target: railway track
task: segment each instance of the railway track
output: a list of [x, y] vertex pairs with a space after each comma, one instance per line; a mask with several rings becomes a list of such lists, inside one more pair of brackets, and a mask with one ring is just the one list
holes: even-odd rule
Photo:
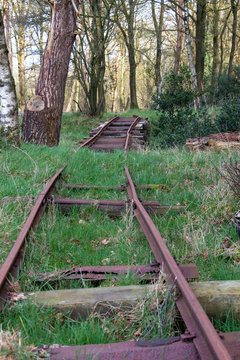
[[142, 118], [138, 116], [128, 117], [122, 117], [114, 116], [104, 123], [100, 125], [97, 129], [93, 129], [90, 134], [90, 137], [81, 141], [79, 148], [85, 147], [89, 147], [93, 150], [102, 151], [110, 151], [118, 149], [124, 149], [124, 151], [131, 149], [135, 149], [143, 147], [147, 140], [148, 134], [148, 124], [147, 119]]
[[[49, 352], [51, 359], [60, 360], [81, 359], [92, 358], [101, 360], [110, 359], [140, 359], [191, 360], [231, 360], [240, 359], [240, 351], [239, 347], [240, 333], [220, 333], [215, 329], [187, 282], [186, 278], [197, 278], [196, 268], [191, 265], [178, 265], [169, 251], [158, 230], [152, 221], [149, 214], [159, 205], [140, 201], [137, 194], [137, 189], [130, 174], [129, 168], [125, 167], [126, 185], [118, 188], [128, 193], [128, 205], [139, 223], [155, 257], [156, 262], [147, 266], [137, 265], [133, 267], [125, 266], [99, 266], [95, 267], [87, 266], [61, 271], [60, 275], [63, 280], [86, 279], [104, 281], [107, 273], [115, 277], [130, 270], [135, 274], [141, 276], [148, 280], [154, 280], [162, 270], [168, 275], [167, 281], [177, 287], [178, 295], [176, 304], [186, 326], [186, 332], [180, 336], [166, 339], [159, 339], [135, 342], [134, 341], [118, 343], [77, 346], [49, 346], [44, 348]], [[4, 311], [4, 305], [9, 297], [10, 283], [18, 272], [23, 259], [24, 248], [26, 243], [31, 240], [31, 232], [36, 229], [49, 204], [54, 203], [60, 207], [84, 206], [84, 200], [78, 199], [61, 199], [54, 197], [55, 187], [65, 168], [60, 168], [49, 181], [44, 189], [37, 199], [12, 249], [0, 269], [0, 300], [1, 310]], [[105, 145], [99, 148], [99, 136], [109, 129], [110, 125], [120, 118], [114, 117], [90, 138], [83, 143], [80, 147], [89, 146], [96, 150], [103, 150]], [[141, 118], [135, 117], [124, 136], [121, 148], [127, 150], [130, 145], [130, 135], [135, 125], [139, 122]], [[108, 210], [113, 206], [123, 206], [123, 212], [126, 204], [114, 204], [110, 201], [99, 202], [97, 206], [105, 206]], [[64, 187], [88, 188], [88, 185], [77, 185], [65, 184]], [[43, 280], [48, 274], [39, 274], [38, 282]], [[87, 205], [91, 204], [91, 200], [87, 200]], [[93, 200], [92, 204], [97, 204]]]

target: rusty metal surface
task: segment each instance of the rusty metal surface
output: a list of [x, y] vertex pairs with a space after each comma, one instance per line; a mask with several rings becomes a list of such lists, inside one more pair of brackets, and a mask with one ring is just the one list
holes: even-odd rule
[[162, 264], [163, 271], [170, 276], [169, 277], [168, 282], [176, 282], [176, 283], [181, 295], [177, 303], [179, 309], [185, 323], [190, 333], [195, 336], [194, 343], [197, 348], [200, 358], [206, 360], [214, 359], [223, 360], [230, 360], [231, 356], [226, 348], [223, 344], [220, 338], [199, 302], [189, 286], [177, 264], [168, 249], [158, 230], [139, 200], [131, 177], [127, 167], [125, 169], [128, 182], [127, 188], [130, 200], [133, 202], [134, 208], [134, 213], [140, 224], [142, 229], [146, 236], [157, 261]]
[[[62, 198], [52, 198], [48, 200], [60, 207], [63, 212], [66, 212], [74, 206], [83, 207], [91, 206], [95, 207], [95, 209], [106, 212], [112, 216], [120, 216], [122, 212], [126, 211], [127, 207], [131, 205], [127, 201], [121, 200], [102, 200], [84, 199]], [[186, 207], [175, 205], [164, 205], [160, 204], [156, 201], [143, 201], [142, 204], [148, 213], [158, 213], [162, 214], [170, 210], [180, 211]]]
[[40, 221], [41, 218], [45, 210], [47, 203], [47, 197], [51, 195], [54, 189], [55, 184], [57, 180], [62, 172], [64, 168], [61, 168], [49, 181], [42, 192], [37, 199], [35, 204], [32, 209], [29, 216], [24, 225], [18, 237], [6, 259], [0, 269], [0, 307], [2, 306], [7, 295], [7, 290], [8, 284], [6, 284], [6, 280], [7, 276], [16, 274], [17, 271], [21, 262], [22, 261], [18, 258], [23, 255], [21, 250], [31, 229], [35, 229]]
[[92, 137], [91, 138], [86, 140], [85, 142], [84, 140], [84, 143], [80, 145], [76, 151], [85, 146], [88, 146], [94, 143], [101, 133], [115, 120], [119, 118], [118, 116], [113, 116], [115, 117], [110, 118], [106, 124], [102, 126], [98, 132]]
[[[166, 339], [158, 339], [151, 341], [146, 341], [141, 345], [134, 341], [116, 343], [76, 346], [46, 346], [45, 348], [49, 353], [52, 360], [84, 360], [88, 359], [101, 360], [158, 360], [200, 360], [195, 346], [192, 340], [187, 336], [182, 335], [178, 337]], [[240, 341], [240, 332], [234, 332], [232, 333], [219, 334], [222, 336], [222, 342], [229, 352], [232, 360], [240, 360], [240, 349], [239, 345]], [[207, 359], [211, 360], [212, 356]]]
[[55, 348], [51, 348], [45, 349], [49, 351], [51, 359], [56, 360], [84, 360], [88, 359], [101, 360], [158, 360], [164, 359], [169, 360], [198, 360], [196, 349], [192, 342], [182, 342], [184, 341], [175, 342], [169, 345], [152, 346], [152, 347], [147, 346], [145, 347], [139, 346], [133, 341], [125, 342], [93, 345], [75, 346], [70, 347], [70, 346]]
[[[75, 267], [67, 270], [63, 270], [55, 271], [48, 273], [39, 273], [34, 276], [34, 280], [41, 282], [46, 281], [69, 280], [78, 279], [101, 280], [105, 280], [107, 274], [116, 275], [123, 275], [129, 273], [133, 274], [139, 277], [144, 280], [149, 280], [158, 279], [161, 270], [159, 265], [119, 265], [121, 266], [116, 265], [114, 266], [93, 266]], [[195, 264], [180, 264], [179, 266], [183, 273], [186, 278], [198, 278], [198, 272], [197, 268]]]
[[125, 153], [129, 148], [136, 148], [143, 145], [147, 139], [148, 135], [147, 134], [148, 126], [144, 126], [144, 123], [148, 120], [135, 115], [132, 117], [120, 118], [116, 116], [98, 128], [94, 129], [90, 132], [90, 138], [85, 139], [81, 140], [81, 144], [77, 150], [85, 146], [87, 146], [94, 150], [101, 151], [110, 151], [118, 149], [124, 149]]
[[133, 122], [129, 128], [127, 132], [126, 139], [124, 146], [124, 151], [126, 152], [128, 150], [129, 146], [130, 136], [131, 132], [134, 128], [136, 126], [137, 122], [139, 122], [141, 118], [140, 117], [136, 117], [136, 118]]

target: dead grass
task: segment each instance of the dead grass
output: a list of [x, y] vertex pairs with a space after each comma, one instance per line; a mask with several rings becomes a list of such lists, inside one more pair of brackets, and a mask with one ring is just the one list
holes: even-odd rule
[[104, 304], [104, 306], [109, 307], [109, 311], [104, 314], [100, 314], [93, 311], [90, 318], [97, 318], [100, 320], [104, 332], [118, 338], [122, 341], [135, 340], [145, 340], [152, 339], [156, 337], [167, 337], [176, 333], [176, 329], [174, 327], [176, 314], [175, 307], [175, 294], [176, 296], [175, 282], [171, 286], [167, 284], [165, 274], [161, 273], [157, 282], [149, 287], [144, 297], [131, 309], [126, 309], [115, 307], [109, 304]]

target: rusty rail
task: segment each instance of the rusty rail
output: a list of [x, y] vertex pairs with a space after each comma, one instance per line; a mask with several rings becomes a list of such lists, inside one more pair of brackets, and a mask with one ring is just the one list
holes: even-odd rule
[[138, 115], [136, 118], [129, 128], [127, 132], [125, 143], [124, 148], [125, 153], [128, 150], [129, 146], [130, 135], [132, 130], [133, 130], [137, 123], [141, 118]]
[[[157, 345], [150, 341], [146, 344], [128, 343], [124, 343], [120, 348], [117, 344], [101, 345], [88, 345], [80, 349], [88, 351], [95, 349], [98, 354], [102, 346], [105, 350], [102, 359], [111, 359], [113, 354], [115, 359], [122, 359], [128, 351], [132, 351], [133, 359], [136, 355], [138, 359], [145, 359], [147, 356], [153, 360], [165, 355], [165, 345], [172, 344], [167, 347], [166, 352], [170, 352], [171, 356], [165, 359], [185, 359], [186, 351], [189, 355], [189, 359], [213, 360], [231, 360], [229, 343], [234, 344], [234, 335], [223, 334], [222, 341], [214, 328], [199, 302], [186, 281], [183, 266], [177, 264], [168, 249], [159, 232], [144, 207], [145, 204], [140, 201], [137, 195], [135, 187], [130, 175], [128, 168], [126, 166], [125, 170], [127, 179], [127, 189], [130, 201], [132, 204], [134, 213], [148, 241], [157, 261], [161, 266], [162, 270], [169, 275], [168, 280], [171, 283], [176, 283], [180, 295], [176, 303], [189, 332], [187, 336], [183, 335], [172, 341], [180, 343], [176, 344], [171, 343], [171, 337], [165, 344], [160, 341]], [[79, 204], [125, 205], [125, 202], [109, 201], [101, 201], [74, 199], [53, 199], [52, 196], [55, 184], [62, 172], [64, 168], [61, 168], [50, 180], [38, 198], [13, 247], [4, 263], [0, 269], [0, 310], [6, 298], [9, 285], [7, 279], [10, 274], [14, 276], [19, 268], [23, 254], [23, 246], [31, 230], [36, 228], [40, 221], [49, 200], [53, 201], [57, 204], [74, 205]], [[60, 272], [62, 276], [71, 279], [80, 277], [84, 271], [86, 276], [84, 277], [103, 281], [107, 273], [116, 273], [120, 274], [124, 271], [129, 271], [129, 267], [124, 266], [122, 267], [98, 267], [100, 268], [84, 267]], [[71, 359], [72, 353], [75, 349], [68, 347], [64, 347], [57, 350], [56, 356], [54, 356], [54, 348], [51, 359], [64, 359], [66, 354], [66, 359]], [[112, 121], [118, 117], [113, 117], [98, 133], [79, 147], [82, 147], [92, 143]], [[131, 267], [131, 271], [144, 275], [152, 269], [138, 267]], [[124, 149], [128, 144], [131, 131], [139, 119], [138, 116], [129, 128]], [[156, 350], [154, 356], [153, 345]], [[179, 356], [183, 350], [183, 357]], [[239, 339], [239, 332], [236, 338]], [[143, 346], [143, 350], [138, 349]], [[183, 342], [187, 339], [186, 343]]]
[[161, 264], [164, 272], [169, 275], [169, 282], [175, 281], [180, 292], [180, 297], [177, 301], [177, 305], [187, 327], [193, 337], [193, 341], [198, 351], [200, 358], [206, 360], [212, 359], [223, 360], [230, 360], [231, 356], [226, 348], [223, 344], [220, 338], [206, 314], [184, 277], [182, 273], [167, 247], [159, 232], [138, 198], [134, 185], [127, 167], [125, 168], [128, 184], [127, 189], [129, 197], [133, 204], [134, 209], [134, 213], [141, 226], [141, 227], [147, 238], [157, 261]]
[[47, 199], [52, 193], [54, 189], [55, 184], [62, 172], [64, 168], [59, 169], [53, 177], [49, 181], [42, 192], [37, 199], [35, 204], [32, 209], [29, 216], [24, 225], [18, 237], [5, 261], [0, 269], [0, 310], [7, 296], [6, 279], [9, 274], [14, 275], [18, 270], [20, 266], [22, 258], [21, 250], [29, 234], [30, 230], [35, 229], [39, 223], [47, 205]]
[[113, 121], [119, 118], [118, 116], [113, 116], [115, 117], [110, 118], [108, 122], [101, 127], [97, 133], [90, 138], [88, 139], [76, 149], [76, 153], [80, 148], [86, 147], [84, 146], [92, 145], [99, 137], [106, 128], [110, 126]]

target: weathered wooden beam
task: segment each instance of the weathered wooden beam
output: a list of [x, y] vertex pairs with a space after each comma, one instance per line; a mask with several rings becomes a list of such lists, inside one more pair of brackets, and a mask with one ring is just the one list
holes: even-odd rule
[[[70, 311], [73, 318], [85, 318], [93, 311], [103, 314], [109, 312], [111, 315], [111, 309], [117, 308], [122, 311], [131, 309], [142, 298], [152, 289], [152, 285], [146, 286], [130, 286], [91, 288], [49, 291], [42, 291], [28, 296], [38, 305], [52, 306], [59, 311]], [[211, 281], [207, 282], [198, 282], [190, 283], [190, 286], [207, 313], [209, 317], [214, 317], [218, 316], [224, 318], [227, 310], [233, 309], [236, 316], [240, 316], [240, 281]]]

